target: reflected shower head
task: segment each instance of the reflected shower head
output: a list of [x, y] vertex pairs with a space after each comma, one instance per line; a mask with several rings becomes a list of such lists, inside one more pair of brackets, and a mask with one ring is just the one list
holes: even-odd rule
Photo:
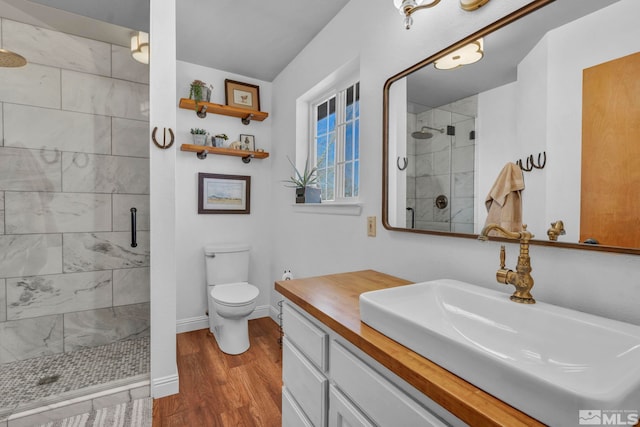
[[427, 131], [427, 129], [435, 131], [442, 133], [444, 133], [444, 129], [439, 129], [427, 126], [423, 126], [420, 131], [416, 131], [411, 134], [412, 137], [416, 139], [429, 139], [433, 137], [433, 133]]
[[416, 131], [411, 134], [412, 137], [416, 139], [429, 139], [433, 137], [433, 133], [426, 131], [424, 127], [421, 131]]

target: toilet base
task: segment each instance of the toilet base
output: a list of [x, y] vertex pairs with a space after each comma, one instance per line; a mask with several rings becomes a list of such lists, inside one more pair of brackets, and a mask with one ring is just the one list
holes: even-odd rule
[[235, 355], [243, 353], [249, 349], [250, 345], [248, 333], [248, 320], [247, 316], [239, 319], [222, 319], [219, 324], [214, 327], [211, 331], [212, 332], [220, 350], [226, 354]]

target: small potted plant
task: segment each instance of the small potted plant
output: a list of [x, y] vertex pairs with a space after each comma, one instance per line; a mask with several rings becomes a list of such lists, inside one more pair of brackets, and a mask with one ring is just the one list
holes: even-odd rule
[[198, 101], [210, 102], [211, 92], [213, 89], [213, 85], [208, 85], [204, 82], [199, 80], [194, 80], [190, 85], [190, 89], [189, 98], [194, 100], [197, 107]]
[[219, 134], [215, 135], [212, 139], [212, 145], [215, 147], [223, 147], [225, 142], [225, 141], [229, 140], [227, 135], [223, 133], [224, 134]]
[[301, 173], [296, 167], [289, 157], [287, 157], [294, 170], [294, 175], [284, 182], [290, 183], [289, 187], [294, 187], [296, 190], [296, 203], [321, 203], [321, 189], [317, 187], [317, 167], [309, 168], [309, 160], [306, 159], [304, 171]]
[[198, 128], [191, 128], [190, 133], [191, 133], [193, 137], [193, 141], [195, 145], [202, 145], [202, 146], [206, 145], [206, 139], [208, 134], [206, 130]]

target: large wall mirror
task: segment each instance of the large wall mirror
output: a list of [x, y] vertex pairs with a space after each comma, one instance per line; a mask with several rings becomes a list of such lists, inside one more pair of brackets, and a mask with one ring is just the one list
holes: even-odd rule
[[[640, 254], [640, 43], [640, 26], [633, 21], [640, 13], [638, 0], [537, 0], [446, 49], [391, 77], [384, 86], [383, 176], [383, 225], [389, 230], [473, 238], [484, 227], [487, 215], [485, 199], [506, 163], [521, 161], [525, 185], [522, 191], [523, 221], [535, 236], [534, 244]], [[453, 52], [455, 65], [464, 60], [460, 50], [470, 51], [478, 61], [450, 69], [445, 60]], [[565, 233], [552, 243], [546, 232], [558, 219], [564, 223]]]

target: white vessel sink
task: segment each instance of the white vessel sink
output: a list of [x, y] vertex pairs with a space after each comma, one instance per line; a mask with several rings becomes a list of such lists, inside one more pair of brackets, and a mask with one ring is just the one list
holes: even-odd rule
[[579, 410], [624, 411], [640, 411], [640, 327], [539, 302], [532, 305], [518, 304], [510, 301], [508, 295], [455, 280], [438, 280], [364, 293], [360, 297], [361, 320], [373, 328], [500, 399], [548, 425], [578, 425]]

